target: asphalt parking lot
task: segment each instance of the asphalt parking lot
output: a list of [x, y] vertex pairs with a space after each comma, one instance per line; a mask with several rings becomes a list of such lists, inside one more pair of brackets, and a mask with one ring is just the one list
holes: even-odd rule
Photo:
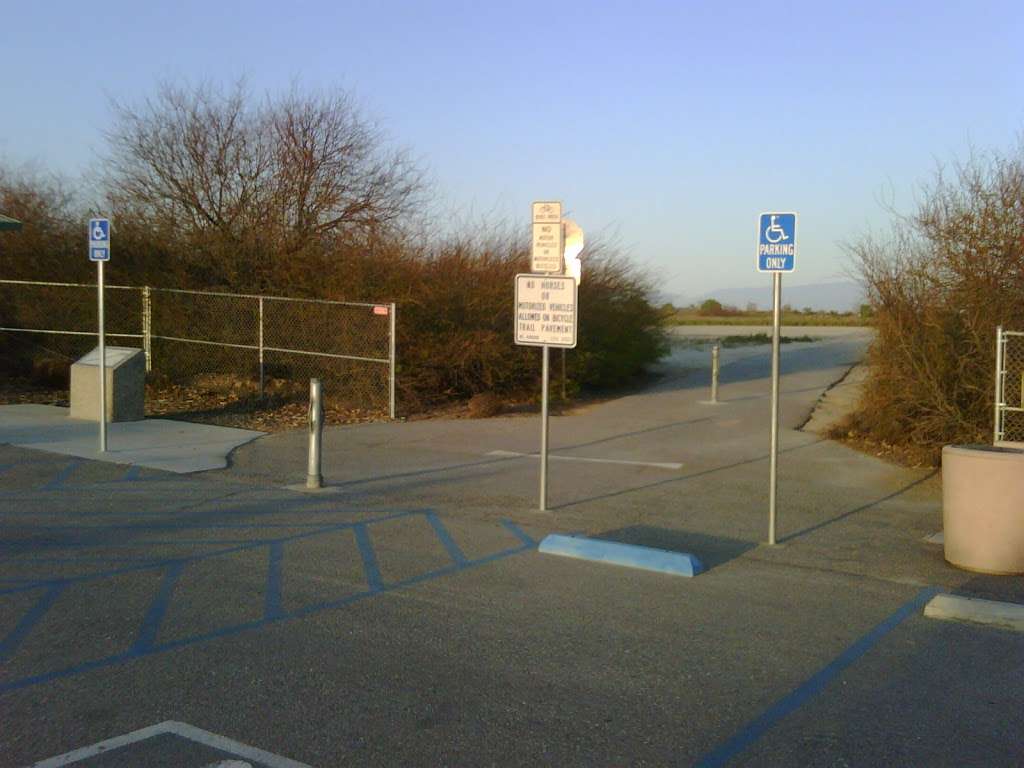
[[[268, 435], [235, 451], [228, 469], [184, 475], [0, 445], [0, 765], [312, 765], [1018, 765], [1024, 762], [1024, 636], [1007, 630], [925, 619], [922, 604], [939, 590], [1024, 602], [1024, 579], [977, 576], [950, 568], [926, 537], [941, 529], [940, 478], [931, 471], [898, 468], [797, 429], [821, 393], [861, 354], [863, 338], [830, 339], [784, 352], [779, 547], [766, 547], [767, 361], [763, 354], [738, 358], [723, 369], [722, 405], [707, 406], [702, 372], [671, 371], [653, 388], [553, 420], [550, 513], [536, 513], [536, 418], [378, 424], [330, 430], [325, 437], [326, 494], [303, 494], [284, 488], [304, 478], [303, 432]], [[557, 530], [695, 553], [709, 569], [691, 580], [538, 554], [538, 541]]]

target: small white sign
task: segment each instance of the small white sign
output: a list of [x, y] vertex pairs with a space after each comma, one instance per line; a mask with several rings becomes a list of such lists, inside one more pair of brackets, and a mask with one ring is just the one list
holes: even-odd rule
[[556, 201], [533, 202], [532, 212], [531, 271], [535, 273], [561, 273], [563, 269], [562, 248], [562, 227], [561, 223], [562, 209], [561, 203]]
[[578, 308], [578, 292], [576, 280], [572, 277], [548, 275], [518, 274], [515, 283], [515, 343], [519, 345], [573, 348], [577, 345]]
[[561, 202], [557, 201], [541, 201], [532, 203], [532, 223], [560, 223], [562, 216], [562, 209]]

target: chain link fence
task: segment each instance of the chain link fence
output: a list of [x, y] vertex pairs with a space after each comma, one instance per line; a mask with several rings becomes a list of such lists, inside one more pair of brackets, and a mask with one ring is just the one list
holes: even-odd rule
[[1024, 442], [1024, 332], [1006, 331], [1000, 327], [997, 331], [995, 421], [994, 442]]
[[[307, 391], [309, 378], [321, 378], [325, 388], [363, 409], [396, 415], [395, 304], [375, 304], [127, 286], [108, 286], [105, 295], [105, 320], [108, 343], [143, 347], [150, 380], [155, 383], [198, 384], [235, 390], [249, 388], [260, 395], [300, 396]], [[0, 280], [0, 352], [33, 365], [42, 357], [70, 364], [96, 344], [97, 307], [95, 285]]]

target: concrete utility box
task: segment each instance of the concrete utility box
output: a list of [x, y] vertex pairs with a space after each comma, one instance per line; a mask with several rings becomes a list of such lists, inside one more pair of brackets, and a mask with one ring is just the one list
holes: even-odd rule
[[[107, 345], [105, 349], [106, 365], [107, 422], [139, 421], [144, 418], [145, 357], [142, 349]], [[99, 421], [99, 348], [95, 348], [71, 366], [70, 387], [70, 418]]]

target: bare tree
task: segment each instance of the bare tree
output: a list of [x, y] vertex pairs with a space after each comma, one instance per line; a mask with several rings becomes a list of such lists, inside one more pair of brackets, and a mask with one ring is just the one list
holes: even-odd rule
[[203, 256], [224, 260], [226, 280], [259, 272], [273, 261], [272, 256], [295, 254], [335, 238], [360, 239], [360, 232], [390, 226], [413, 209], [423, 188], [422, 175], [405, 151], [390, 149], [381, 130], [361, 116], [350, 95], [340, 90], [307, 94], [294, 85], [284, 96], [268, 96], [259, 103], [251, 97], [243, 81], [226, 88], [205, 84], [195, 86], [161, 85], [153, 97], [136, 106], [115, 103], [113, 127], [107, 132], [109, 151], [106, 187], [114, 206], [145, 220], [150, 231], [176, 232]]
[[146, 100], [140, 108], [114, 103], [114, 126], [106, 133], [110, 150], [107, 180], [109, 193], [121, 203], [131, 205], [157, 219], [185, 222], [195, 231], [213, 229], [224, 235], [239, 237], [246, 228], [259, 224], [266, 216], [272, 185], [272, 153], [261, 133], [258, 118], [248, 106], [244, 84], [238, 83], [228, 92], [204, 84], [190, 89], [167, 84], [162, 85], [154, 98]]
[[305, 95], [293, 87], [287, 97], [267, 103], [261, 122], [273, 148], [274, 166], [274, 223], [284, 227], [289, 250], [298, 250], [322, 235], [356, 227], [367, 230], [384, 228], [411, 212], [423, 187], [422, 175], [405, 150], [386, 150], [384, 136], [378, 127], [362, 118], [347, 93], [334, 92]]

